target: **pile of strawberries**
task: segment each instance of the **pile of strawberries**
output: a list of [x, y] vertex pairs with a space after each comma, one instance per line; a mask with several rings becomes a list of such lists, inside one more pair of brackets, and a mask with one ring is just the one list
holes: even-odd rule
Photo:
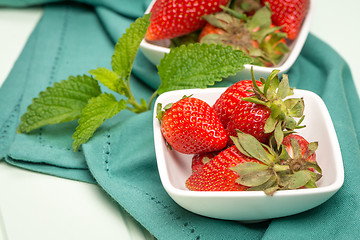
[[171, 47], [197, 42], [209, 44], [214, 43], [219, 44], [229, 45], [236, 49], [242, 50], [254, 59], [253, 64], [263, 66], [274, 66], [280, 62], [284, 54], [289, 51], [286, 39], [290, 40], [294, 40], [298, 35], [309, 8], [310, 0], [170, 0], [157, 0], [154, 4], [151, 10], [151, 23], [144, 38], [149, 41], [156, 41], [166, 39], [171, 39]]
[[317, 142], [309, 142], [301, 136], [295, 133], [296, 129], [304, 127], [300, 124], [304, 118], [304, 102], [302, 98], [292, 98], [293, 89], [289, 87], [288, 77], [284, 74], [281, 82], [277, 74], [279, 70], [274, 70], [267, 79], [261, 78], [258, 82], [252, 74], [252, 80], [239, 81], [231, 86], [218, 98], [213, 106], [198, 98], [186, 96], [177, 102], [163, 107], [160, 103], [157, 107], [158, 117], [161, 123], [161, 132], [170, 148], [185, 154], [193, 154], [191, 166], [192, 174], [185, 183], [187, 188], [194, 191], [231, 191], [260, 190], [271, 196], [278, 190], [305, 188], [314, 188], [321, 175], [321, 169], [316, 162], [316, 156]]

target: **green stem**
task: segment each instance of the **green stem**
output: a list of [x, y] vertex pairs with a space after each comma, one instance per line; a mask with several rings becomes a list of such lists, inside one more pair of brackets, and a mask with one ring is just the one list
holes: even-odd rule
[[131, 90], [130, 85], [129, 79], [126, 80], [127, 94], [128, 100], [128, 104], [132, 105], [134, 107], [132, 108], [127, 107], [127, 109], [134, 112], [139, 113], [146, 111], [148, 109], [144, 109], [136, 100]]
[[289, 166], [288, 165], [284, 165], [274, 164], [274, 171], [276, 172], [285, 171], [289, 170]]
[[150, 99], [148, 104], [148, 108], [146, 109], [150, 110], [151, 108], [151, 107], [153, 100], [157, 97], [155, 96], [159, 96], [158, 95], [157, 89], [152, 95]]

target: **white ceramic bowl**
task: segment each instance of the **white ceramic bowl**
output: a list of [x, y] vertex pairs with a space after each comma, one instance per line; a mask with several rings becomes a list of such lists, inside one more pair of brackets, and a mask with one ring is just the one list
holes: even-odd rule
[[[299, 55], [309, 33], [312, 11], [312, 4], [311, 4], [307, 15], [302, 25], [301, 31], [298, 36], [294, 41], [290, 41], [289, 44], [290, 52], [284, 55], [283, 60], [277, 65], [273, 67], [265, 67], [253, 65], [253, 69], [256, 76], [263, 77], [267, 77], [275, 68], [280, 70], [280, 74], [288, 71], [295, 61]], [[169, 53], [171, 48], [168, 48], [170, 41], [166, 40], [155, 43], [150, 42], [143, 39], [140, 45], [141, 50], [148, 60], [157, 66], [159, 64], [165, 53]], [[252, 65], [245, 65], [245, 69], [241, 72], [240, 72], [234, 77], [238, 80], [245, 79], [249, 79], [251, 76], [250, 71]], [[149, 13], [152, 7], [156, 0], [153, 0], [150, 4], [145, 13]]]
[[[319, 141], [319, 147], [316, 153], [318, 163], [323, 171], [323, 176], [317, 183], [319, 188], [311, 189], [285, 190], [276, 192], [272, 197], [267, 195], [261, 191], [237, 192], [208, 192], [190, 191], [186, 188], [185, 183], [186, 179], [191, 175], [191, 163], [192, 155], [187, 155], [179, 153], [174, 150], [169, 150], [166, 146], [160, 130], [160, 125], [155, 112], [153, 123], [155, 146], [158, 169], [163, 186], [172, 199], [184, 208], [190, 211], [204, 216], [221, 219], [245, 221], [249, 222], [281, 217], [296, 214], [313, 208], [323, 203], [336, 193], [342, 185], [344, 180], [344, 169], [339, 145], [333, 124], [327, 109], [321, 98], [313, 92], [294, 89], [294, 97], [303, 97], [305, 102], [305, 119], [303, 123], [307, 126], [297, 132], [303, 136], [310, 142], [315, 141]], [[155, 104], [160, 103], [165, 104], [178, 101], [182, 96], [193, 94], [193, 96], [202, 99], [212, 106], [220, 94], [227, 88], [210, 88], [206, 89], [198, 89], [180, 90], [167, 92], [159, 96]]]

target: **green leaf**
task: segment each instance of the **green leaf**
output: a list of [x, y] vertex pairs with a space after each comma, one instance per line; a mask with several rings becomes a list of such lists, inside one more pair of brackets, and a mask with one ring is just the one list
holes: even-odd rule
[[201, 38], [201, 39], [200, 43], [205, 44], [217, 44], [221, 43], [220, 44], [226, 41], [226, 36], [219, 34], [212, 34], [210, 33], [208, 34]]
[[316, 162], [306, 161], [305, 167], [306, 166], [308, 168], [314, 168], [317, 172], [322, 173], [322, 169], [320, 167]]
[[261, 171], [269, 169], [270, 168], [266, 165], [254, 162], [246, 162], [237, 165], [233, 167], [230, 167], [230, 169], [238, 173], [240, 176], [243, 175], [254, 172]]
[[270, 196], [274, 196], [273, 195], [276, 191], [280, 189], [278, 185], [276, 183], [274, 186], [267, 188], [264, 190], [264, 193]]
[[83, 110], [81, 117], [79, 120], [79, 124], [73, 136], [74, 141], [72, 146], [75, 152], [80, 146], [82, 144], [88, 141], [88, 140], [98, 128], [106, 119], [110, 119], [122, 110], [126, 109], [127, 103], [124, 99], [117, 101], [113, 95], [107, 93], [103, 93], [97, 97], [90, 100]]
[[267, 165], [271, 165], [272, 161], [271, 157], [269, 155], [265, 150], [261, 144], [256, 138], [249, 134], [244, 133], [240, 131], [237, 131], [238, 139], [242, 149], [239, 149], [239, 151], [244, 150], [252, 157], [255, 158], [260, 161]]
[[283, 141], [284, 137], [283, 131], [282, 130], [281, 123], [278, 123], [275, 128], [274, 135], [277, 145], [278, 150], [279, 149]]
[[289, 116], [294, 117], [302, 117], [302, 116], [304, 112], [304, 103], [303, 98], [291, 98], [286, 100], [285, 99], [284, 103], [289, 112]]
[[249, 188], [247, 191], [263, 191], [267, 189], [268, 188], [272, 187], [277, 184], [276, 180], [276, 176], [274, 175], [272, 175], [266, 182], [260, 185]]
[[318, 148], [318, 142], [310, 142], [307, 147], [307, 150], [305, 154], [304, 153], [304, 158], [306, 159], [315, 152]]
[[274, 103], [271, 103], [270, 107], [271, 113], [271, 117], [276, 119], [281, 113], [282, 109], [281, 110], [281, 105], [279, 104], [277, 104], [273, 102]]
[[20, 124], [16, 132], [20, 133], [29, 132], [33, 130], [49, 124], [56, 124], [74, 120], [79, 118], [82, 110], [90, 99], [99, 95], [101, 92], [98, 82], [91, 77], [84, 75], [82, 76], [71, 76], [66, 80], [64, 80], [59, 83], [54, 83], [54, 85], [39, 93], [39, 97], [32, 100], [32, 104], [27, 107], [27, 112], [22, 115]]
[[263, 87], [263, 92], [266, 98], [272, 98], [274, 94], [274, 92], [277, 88], [279, 84], [278, 72], [281, 71], [276, 69], [272, 71], [265, 81]]
[[256, 12], [253, 16], [250, 21], [248, 21], [247, 25], [250, 31], [256, 28], [257, 27], [270, 26], [271, 22], [271, 12], [267, 5], [257, 11]]
[[150, 23], [149, 19], [151, 14], [147, 14], [140, 18], [139, 18], [133, 23], [130, 26], [118, 41], [115, 46], [114, 55], [113, 53], [111, 65], [113, 70], [119, 75], [121, 79], [129, 80], [134, 60], [141, 42], [144, 37], [148, 27]]
[[296, 128], [297, 124], [295, 120], [291, 117], [286, 117], [286, 119], [285, 124], [286, 122], [285, 128], [291, 130]]
[[[260, 57], [264, 55], [264, 51], [259, 48], [252, 47], [248, 47], [249, 55], [253, 57]], [[205, 38], [207, 36], [206, 34]]]
[[255, 97], [245, 97], [241, 99], [244, 101], [245, 101], [253, 103], [262, 105], [267, 106], [267, 103], [266, 102], [262, 100], [257, 98], [258, 97], [253, 96]]
[[158, 71], [161, 81], [158, 91], [159, 94], [173, 90], [193, 88], [204, 88], [209, 85], [213, 85], [217, 81], [221, 81], [222, 79], [235, 74], [244, 69], [244, 64], [249, 64], [252, 60], [241, 51], [237, 50], [233, 50], [230, 46], [217, 45], [213, 44], [210, 45], [197, 43], [172, 49], [169, 54], [165, 54], [158, 67]]
[[264, 127], [264, 132], [266, 133], [270, 133], [274, 131], [275, 129], [276, 124], [277, 126], [278, 120], [274, 118], [270, 115], [266, 121]]
[[229, 26], [230, 28], [231, 24], [235, 19], [230, 15], [224, 12], [218, 12], [218, 13], [207, 15], [203, 15], [202, 18], [215, 27], [224, 29], [225, 31]]
[[106, 68], [100, 68], [99, 66], [99, 68], [92, 70], [89, 71], [90, 74], [94, 76], [94, 78], [107, 87], [111, 90], [125, 96], [128, 96], [128, 90], [123, 79], [119, 78], [119, 76], [115, 72], [110, 70]]
[[258, 171], [253, 171], [243, 175], [239, 175], [241, 176], [235, 181], [238, 183], [245, 186], [252, 187], [259, 186], [267, 182], [274, 174], [271, 170], [260, 170]]
[[[272, 34], [276, 31], [282, 28], [283, 27], [263, 27], [265, 28], [261, 28], [257, 31], [253, 32], [251, 32], [252, 39], [260, 42], [264, 40], [267, 35]], [[264, 41], [266, 43], [270, 45], [270, 42]], [[270, 35], [271, 37], [271, 39], [273, 35]]]
[[310, 181], [308, 182], [304, 185], [306, 188], [317, 188], [317, 186], [314, 180], [310, 179], [312, 180], [308, 180]]
[[287, 98], [285, 97], [289, 96], [293, 95], [293, 91], [289, 86], [288, 76], [287, 74], [283, 74], [283, 77], [279, 85], [278, 92], [278, 96], [282, 99]]
[[279, 152], [280, 152], [279, 157], [278, 155], [279, 159], [280, 160], [288, 160], [290, 157], [287, 151], [286, 150], [285, 146], [282, 144], [281, 144], [280, 148], [281, 148]]
[[264, 191], [265, 193], [266, 194], [272, 196], [278, 189], [279, 191], [279, 187], [277, 183], [277, 179], [275, 175], [274, 175], [270, 177], [268, 181], [258, 186], [252, 187], [246, 190], [249, 191]]
[[242, 146], [240, 143], [239, 139], [238, 138], [234, 136], [230, 136], [230, 138], [233, 142], [234, 144], [240, 152], [246, 156], [251, 157], [252, 157]]
[[286, 186], [285, 187], [289, 189], [297, 189], [306, 185], [312, 178], [310, 171], [306, 170], [302, 170], [297, 172], [296, 172], [289, 177], [291, 178], [289, 178]]
[[301, 159], [301, 150], [298, 140], [294, 138], [291, 138], [290, 141], [294, 157], [293, 155], [293, 159]]

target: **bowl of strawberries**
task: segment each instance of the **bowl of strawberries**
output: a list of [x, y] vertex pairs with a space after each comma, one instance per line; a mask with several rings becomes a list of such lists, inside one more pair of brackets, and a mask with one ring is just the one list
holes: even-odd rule
[[155, 148], [159, 173], [163, 186], [171, 198], [182, 207], [197, 214], [213, 218], [249, 222], [288, 216], [312, 209], [328, 200], [340, 189], [344, 180], [344, 170], [340, 148], [330, 115], [322, 99], [313, 92], [291, 88], [286, 73], [280, 80], [275, 69], [266, 79], [242, 80], [226, 88], [191, 89], [166, 92], [157, 97], [153, 123]]
[[293, 1], [255, 0], [213, 0], [191, 1], [177, 0], [173, 1], [161, 0], [153, 0], [144, 13], [151, 13], [150, 25], [145, 36], [140, 45], [141, 50], [147, 59], [155, 65], [159, 64], [165, 53], [169, 53], [171, 49], [183, 45], [196, 43], [229, 45], [236, 49], [241, 50], [253, 59], [252, 64], [246, 64], [245, 69], [236, 75], [237, 79], [244, 79], [249, 75], [251, 67], [258, 76], [268, 76], [275, 67], [282, 73], [287, 72], [299, 55], [309, 32], [312, 11], [310, 0]]

